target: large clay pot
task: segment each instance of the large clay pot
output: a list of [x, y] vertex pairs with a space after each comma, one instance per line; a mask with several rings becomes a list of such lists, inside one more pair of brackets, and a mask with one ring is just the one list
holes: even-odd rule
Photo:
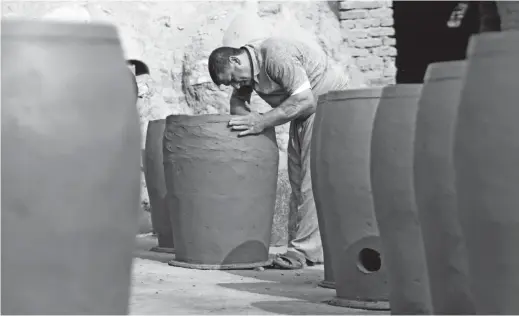
[[390, 304], [392, 314], [431, 314], [431, 305], [429, 287], [422, 236], [415, 201], [413, 185], [413, 145], [415, 130], [415, 121], [422, 84], [399, 84], [384, 88], [374, 123], [371, 150], [371, 179], [376, 217], [381, 238], [383, 261], [387, 270], [390, 290]]
[[144, 170], [146, 184], [151, 206], [151, 218], [153, 229], [157, 236], [158, 242], [158, 246], [151, 249], [152, 251], [163, 252], [173, 252], [174, 244], [170, 215], [167, 206], [166, 192], [167, 193], [165, 181], [163, 159], [163, 139], [165, 124], [165, 119], [149, 121], [146, 136]]
[[124, 314], [128, 312], [132, 256], [138, 226], [140, 191], [140, 136], [139, 121], [131, 76], [125, 63], [115, 27], [111, 26], [44, 22], [38, 21], [3, 21], [1, 54], [2, 110], [1, 122], [2, 142], [2, 303], [2, 314]]
[[355, 90], [330, 92], [321, 98], [317, 108], [312, 141], [313, 185], [318, 203], [318, 211], [321, 215], [320, 222], [322, 235], [324, 227], [324, 245], [328, 245], [336, 284], [337, 298], [333, 300], [332, 304], [357, 308], [376, 309], [388, 309], [388, 287], [380, 256], [380, 243], [378, 230], [373, 208], [370, 178], [370, 150], [372, 126], [382, 89], [359, 89]]
[[426, 255], [432, 303], [434, 314], [474, 314], [475, 310], [469, 288], [465, 245], [458, 219], [456, 197], [454, 168], [452, 160], [452, 151], [455, 122], [463, 80], [465, 60], [430, 64], [428, 68], [425, 77], [416, 120], [414, 151], [414, 186]]
[[269, 264], [268, 253], [275, 205], [279, 156], [274, 129], [268, 129], [260, 135], [240, 137], [227, 126], [232, 116], [228, 115], [202, 115], [198, 116], [172, 115], [167, 117], [164, 138], [164, 161], [168, 203], [171, 213], [176, 255], [176, 260], [170, 261], [170, 265], [202, 269], [227, 269], [250, 268]]
[[[323, 250], [324, 264], [324, 280], [318, 283], [319, 287], [335, 289], [335, 281], [332, 262], [332, 253], [331, 253], [327, 237], [328, 231], [325, 227], [323, 215], [323, 206], [321, 202], [324, 198], [321, 194], [320, 185], [323, 179], [320, 179], [321, 173], [317, 172], [316, 159], [316, 153], [320, 153], [321, 151], [320, 147], [321, 143], [313, 140], [317, 137], [316, 131], [319, 127], [322, 120], [322, 111], [316, 110], [314, 118], [314, 125], [311, 146], [311, 158], [310, 162], [311, 168], [312, 190], [317, 211], [318, 222]], [[326, 104], [326, 94], [324, 94], [320, 96], [319, 95], [317, 108], [321, 107], [324, 104]]]
[[478, 314], [519, 314], [519, 275], [517, 271], [519, 264], [519, 247], [516, 242], [519, 238], [519, 169], [517, 165], [519, 158], [519, 126], [517, 120], [519, 116], [519, 89], [516, 78], [519, 71], [519, 31], [510, 31], [497, 33], [486, 33], [473, 37], [469, 45], [468, 54], [469, 60], [457, 118], [454, 148], [454, 163], [456, 174], [456, 187], [458, 198], [458, 213], [467, 248], [470, 284]]

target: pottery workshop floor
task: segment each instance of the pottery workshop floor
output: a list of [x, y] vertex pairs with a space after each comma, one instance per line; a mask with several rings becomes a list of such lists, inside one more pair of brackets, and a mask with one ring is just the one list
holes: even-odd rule
[[[210, 314], [245, 315], [249, 314], [304, 315], [387, 314], [385, 313], [344, 308], [331, 306], [323, 302], [333, 297], [336, 291], [318, 287], [317, 283], [323, 279], [323, 265], [296, 271], [266, 270], [262, 271], [247, 270], [233, 271], [214, 271], [185, 269], [166, 265], [173, 255], [147, 251], [156, 244], [156, 239], [150, 236], [138, 236], [137, 247], [133, 267], [130, 313], [143, 315], [170, 314]], [[281, 252], [283, 248], [272, 248], [271, 253]]]

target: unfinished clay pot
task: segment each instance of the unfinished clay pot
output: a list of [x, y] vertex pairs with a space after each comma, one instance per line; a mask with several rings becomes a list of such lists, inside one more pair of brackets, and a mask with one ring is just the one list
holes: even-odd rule
[[119, 315], [128, 313], [132, 256], [140, 209], [140, 128], [131, 76], [124, 59], [115, 28], [111, 26], [33, 21], [2, 21], [1, 55], [2, 109], [1, 121], [2, 143], [2, 279], [2, 314], [115, 314]]
[[485, 33], [471, 38], [468, 50], [468, 62], [464, 86], [458, 111], [454, 145], [454, 161], [459, 218], [467, 248], [470, 282], [477, 314], [519, 314], [519, 301], [517, 297], [519, 290], [519, 248], [516, 241], [519, 240], [519, 170], [516, 165], [519, 158], [519, 126], [516, 121], [519, 116], [519, 89], [516, 78], [519, 71], [519, 31], [513, 31], [494, 33]]
[[168, 203], [171, 214], [175, 244], [176, 260], [170, 261], [170, 265], [202, 269], [227, 269], [250, 268], [269, 264], [268, 254], [275, 203], [279, 157], [274, 128], [269, 129], [260, 135], [241, 137], [229, 128], [230, 115], [202, 115], [198, 116], [172, 115], [167, 117], [164, 138], [164, 161]]
[[355, 90], [329, 92], [324, 98], [320, 98], [316, 113], [312, 143], [312, 174], [314, 194], [318, 208], [320, 227], [324, 245], [328, 245], [336, 284], [337, 297], [331, 304], [356, 308], [375, 309], [388, 309], [388, 289], [385, 271], [380, 256], [380, 240], [373, 208], [370, 178], [370, 150], [372, 126], [382, 89], [359, 89]]
[[371, 147], [371, 179], [376, 217], [381, 238], [383, 261], [387, 270], [390, 290], [390, 302], [392, 314], [428, 314], [432, 312], [424, 249], [413, 189], [413, 145], [415, 130], [415, 121], [422, 84], [399, 84], [384, 88], [375, 119]]
[[[328, 241], [328, 237], [326, 237], [328, 231], [325, 227], [323, 215], [323, 206], [321, 202], [323, 198], [320, 193], [319, 183], [321, 183], [320, 174], [317, 170], [315, 154], [321, 152], [320, 147], [321, 142], [314, 141], [312, 139], [311, 146], [311, 159], [310, 161], [311, 169], [312, 189], [314, 197], [314, 201], [316, 206], [319, 228], [323, 250], [324, 264], [324, 280], [318, 283], [319, 287], [335, 289], [335, 281], [333, 269], [331, 253]], [[318, 128], [322, 119], [322, 115], [321, 111], [316, 111], [314, 118], [314, 131]], [[318, 97], [318, 108], [324, 104], [326, 104], [326, 94], [324, 94]], [[315, 134], [313, 132], [312, 138], [316, 138]]]
[[157, 236], [158, 242], [158, 246], [151, 249], [152, 251], [173, 253], [174, 243], [170, 215], [167, 206], [166, 192], [167, 193], [164, 174], [163, 155], [163, 139], [165, 124], [165, 119], [149, 121], [146, 135], [144, 173], [151, 206], [151, 218], [153, 229]]
[[414, 151], [414, 189], [426, 255], [432, 303], [434, 314], [444, 315], [449, 314], [476, 314], [469, 288], [465, 245], [458, 219], [456, 197], [454, 168], [452, 160], [452, 150], [455, 122], [463, 80], [465, 60], [430, 64], [426, 72], [416, 120]]

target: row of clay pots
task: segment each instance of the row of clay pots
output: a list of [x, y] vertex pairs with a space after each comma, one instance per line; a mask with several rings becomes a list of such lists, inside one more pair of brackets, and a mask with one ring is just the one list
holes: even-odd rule
[[[519, 32], [479, 34], [471, 39], [467, 60], [430, 64], [423, 84], [396, 85], [383, 88], [332, 92], [320, 98], [314, 127], [312, 165], [314, 193], [320, 216], [323, 242], [328, 250], [337, 296], [334, 302], [339, 305], [370, 308], [386, 308], [383, 302], [389, 300], [392, 314], [519, 314], [519, 301], [515, 296], [519, 291], [519, 278], [514, 270], [519, 266], [519, 249], [514, 243], [519, 231], [518, 195], [519, 173], [514, 166], [519, 156], [516, 119], [519, 109], [514, 102], [519, 99], [519, 88], [513, 83], [519, 68], [517, 61]], [[377, 252], [381, 253], [381, 264], [371, 271], [361, 263], [367, 252], [374, 257]]]

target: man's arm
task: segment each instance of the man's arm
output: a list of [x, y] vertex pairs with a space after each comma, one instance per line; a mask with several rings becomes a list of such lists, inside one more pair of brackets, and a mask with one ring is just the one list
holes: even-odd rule
[[247, 104], [250, 103], [251, 96], [252, 92], [252, 88], [244, 86], [238, 90], [234, 89], [230, 101], [230, 115], [248, 115], [251, 111]]
[[310, 83], [305, 70], [297, 59], [287, 54], [279, 53], [275, 54], [271, 54], [266, 62], [266, 73], [287, 92], [290, 96], [277, 107], [263, 114], [262, 122], [266, 128], [272, 127], [284, 124], [298, 118], [306, 118], [315, 112], [316, 106], [316, 101], [312, 92]]

